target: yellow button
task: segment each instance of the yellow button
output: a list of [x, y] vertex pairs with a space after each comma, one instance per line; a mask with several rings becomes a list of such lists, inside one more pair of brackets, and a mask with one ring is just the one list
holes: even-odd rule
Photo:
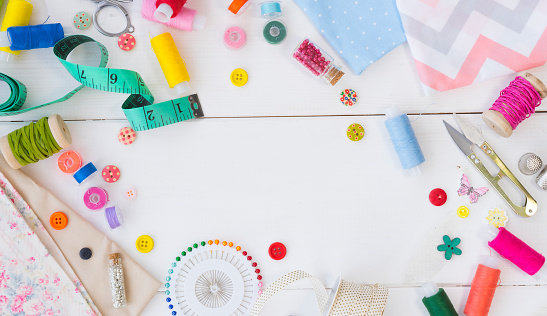
[[142, 235], [136, 239], [136, 247], [138, 251], [142, 253], [146, 253], [150, 252], [153, 248], [154, 246], [154, 242], [152, 238], [150, 236], [146, 235]]
[[233, 70], [230, 76], [231, 81], [234, 85], [239, 87], [243, 86], [247, 83], [248, 79], [248, 75], [246, 71], [243, 69], [240, 68]]
[[465, 206], [461, 206], [457, 209], [457, 213], [460, 218], [464, 218], [468, 217], [469, 213], [469, 209]]

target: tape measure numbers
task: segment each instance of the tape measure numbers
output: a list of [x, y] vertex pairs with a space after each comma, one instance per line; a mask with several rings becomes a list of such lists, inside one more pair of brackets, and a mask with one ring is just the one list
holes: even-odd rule
[[[26, 88], [22, 83], [6, 75], [0, 73], [0, 80], [7, 82], [11, 90], [11, 96], [4, 104], [0, 105], [0, 116], [13, 115], [25, 112], [51, 104], [67, 100], [85, 86], [98, 90], [120, 93], [126, 93], [130, 95], [123, 104], [122, 108], [133, 129], [137, 131], [147, 130], [164, 126], [191, 119], [204, 116], [197, 94], [164, 102], [153, 104], [154, 98], [140, 75], [135, 71], [123, 69], [106, 68], [108, 60], [108, 51], [104, 45], [87, 36], [79, 35], [73, 35], [62, 39], [54, 46], [53, 50], [55, 55], [73, 78], [82, 84], [60, 99], [41, 105], [25, 109], [19, 110], [23, 104], [26, 97]], [[89, 42], [96, 43], [101, 51], [101, 59], [98, 67], [82, 65], [69, 62], [66, 60], [69, 54], [78, 46]]]

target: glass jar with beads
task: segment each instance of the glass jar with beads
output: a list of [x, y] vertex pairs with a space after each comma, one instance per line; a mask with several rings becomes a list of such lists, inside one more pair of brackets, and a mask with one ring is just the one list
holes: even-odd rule
[[306, 38], [301, 42], [297, 46], [293, 53], [293, 58], [313, 75], [317, 77], [322, 77], [333, 86], [341, 79], [344, 73], [339, 66], [334, 65], [334, 59], [310, 40]]
[[120, 254], [118, 253], [109, 254], [109, 274], [111, 286], [113, 307], [117, 309], [124, 307], [127, 305], [125, 289], [123, 270]]

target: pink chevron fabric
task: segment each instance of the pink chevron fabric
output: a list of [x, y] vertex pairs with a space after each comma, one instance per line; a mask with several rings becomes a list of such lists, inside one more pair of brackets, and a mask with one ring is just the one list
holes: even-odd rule
[[547, 0], [447, 0], [443, 1], [433, 0], [397, 0], [397, 4], [412, 54], [421, 80], [427, 93], [432, 90], [443, 91], [458, 88], [477, 82], [543, 65], [547, 62]]

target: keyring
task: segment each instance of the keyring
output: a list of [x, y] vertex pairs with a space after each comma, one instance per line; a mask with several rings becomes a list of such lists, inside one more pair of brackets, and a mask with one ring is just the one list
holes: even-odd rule
[[[93, 14], [93, 24], [98, 31], [103, 35], [113, 37], [117, 37], [125, 33], [134, 33], [134, 28], [131, 24], [130, 18], [127, 11], [119, 4], [106, 0], [99, 3], [97, 8]], [[121, 11], [125, 16], [127, 24], [126, 23], [126, 28], [122, 31], [118, 33], [111, 33], [104, 30], [99, 24], [97, 18], [98, 13], [104, 8], [109, 6], [114, 7]], [[118, 1], [121, 2], [132, 2], [130, 1]], [[91, 1], [98, 2], [93, 0]]]

